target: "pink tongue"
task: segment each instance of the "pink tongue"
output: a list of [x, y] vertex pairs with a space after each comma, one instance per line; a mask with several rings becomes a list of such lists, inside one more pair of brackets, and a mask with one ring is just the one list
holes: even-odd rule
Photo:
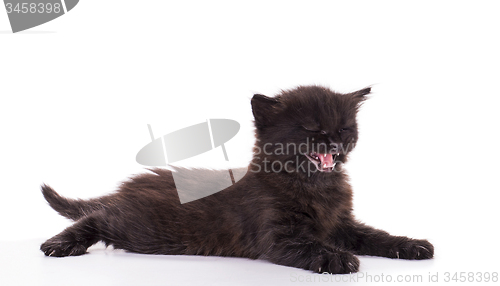
[[326, 154], [326, 157], [325, 154], [317, 154], [321, 162], [321, 167], [324, 168], [332, 167], [334, 166], [333, 162], [333, 158], [332, 154]]

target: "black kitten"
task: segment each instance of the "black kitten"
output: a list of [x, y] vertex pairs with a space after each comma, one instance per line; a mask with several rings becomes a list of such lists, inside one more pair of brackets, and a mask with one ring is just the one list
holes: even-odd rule
[[[433, 257], [433, 246], [427, 241], [392, 235], [357, 222], [352, 214], [352, 190], [341, 167], [358, 139], [356, 112], [371, 88], [347, 94], [339, 94], [319, 86], [307, 86], [284, 92], [273, 98], [254, 94], [252, 105], [256, 128], [256, 142], [253, 159], [245, 176], [231, 187], [207, 197], [184, 204], [180, 204], [171, 172], [163, 169], [152, 169], [153, 174], [141, 174], [122, 184], [116, 193], [86, 201], [64, 199], [48, 186], [42, 185], [42, 193], [51, 206], [62, 215], [75, 221], [75, 223], [40, 246], [45, 255], [58, 257], [85, 254], [88, 247], [99, 241], [133, 252], [151, 254], [170, 254], [234, 256], [268, 260], [277, 264], [301, 268], [316, 272], [347, 273], [358, 271], [359, 261], [354, 255], [370, 255], [404, 259], [428, 259]], [[197, 176], [221, 176], [227, 172], [192, 170], [193, 184], [197, 184]]]

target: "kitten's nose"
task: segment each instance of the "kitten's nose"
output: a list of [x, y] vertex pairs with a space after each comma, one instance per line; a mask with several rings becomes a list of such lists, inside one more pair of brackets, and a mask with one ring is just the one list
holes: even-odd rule
[[330, 146], [331, 152], [336, 153], [340, 153], [341, 149], [341, 144], [343, 143], [334, 142], [334, 141], [330, 139]]

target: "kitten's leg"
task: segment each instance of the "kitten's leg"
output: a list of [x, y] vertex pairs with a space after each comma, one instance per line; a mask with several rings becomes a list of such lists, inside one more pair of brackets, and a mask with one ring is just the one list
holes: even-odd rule
[[416, 260], [429, 259], [433, 257], [434, 252], [434, 248], [432, 244], [426, 240], [414, 239], [402, 236], [394, 236], [384, 231], [353, 221], [337, 231], [332, 238], [334, 245], [350, 250], [359, 255], [366, 255], [387, 257], [392, 258]]
[[59, 234], [51, 238], [41, 245], [40, 249], [48, 256], [62, 257], [67, 256], [75, 256], [85, 254], [87, 249], [92, 245], [96, 243], [100, 240], [99, 235], [99, 230], [98, 219], [100, 218], [95, 215], [91, 215], [82, 218]]
[[290, 238], [292, 239], [284, 239], [280, 242], [273, 244], [272, 248], [264, 255], [261, 258], [268, 260], [276, 264], [300, 268], [313, 271], [317, 273], [322, 273], [326, 272], [334, 274], [344, 274], [357, 272], [359, 268], [359, 260], [353, 254], [349, 252], [331, 248], [316, 242], [306, 239]]

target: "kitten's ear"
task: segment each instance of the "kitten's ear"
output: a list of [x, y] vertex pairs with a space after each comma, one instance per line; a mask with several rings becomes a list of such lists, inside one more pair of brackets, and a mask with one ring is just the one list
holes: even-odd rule
[[256, 128], [260, 129], [272, 123], [273, 115], [277, 113], [277, 107], [279, 103], [278, 99], [269, 97], [259, 94], [255, 94], [251, 100], [252, 110], [255, 120]]
[[370, 94], [371, 90], [371, 87], [369, 87], [353, 92], [348, 94], [351, 96], [355, 99], [360, 100], [358, 101], [363, 101], [367, 99], [366, 95]]

